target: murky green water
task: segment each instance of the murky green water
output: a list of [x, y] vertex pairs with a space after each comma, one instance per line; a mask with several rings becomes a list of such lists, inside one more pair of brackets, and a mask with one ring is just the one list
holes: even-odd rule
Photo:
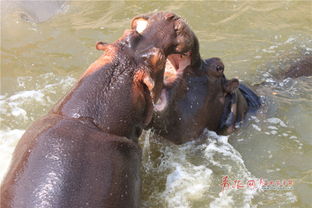
[[[184, 17], [197, 35], [200, 41], [202, 56], [207, 58], [214, 56], [221, 57], [225, 64], [227, 77], [237, 77], [252, 84], [264, 83], [256, 90], [263, 96], [265, 104], [262, 110], [245, 125], [229, 137], [220, 137], [211, 132], [206, 132], [201, 140], [179, 146], [173, 145], [154, 137], [149, 131], [139, 140], [143, 150], [143, 161], [142, 174], [143, 180], [142, 207], [312, 207], [312, 136], [311, 132], [312, 120], [312, 78], [277, 80], [271, 75], [284, 69], [287, 64], [299, 56], [312, 53], [312, 1], [244, 1], [172, 2], [78, 1], [68, 2], [55, 17], [37, 24], [23, 21], [20, 17], [22, 10], [10, 9], [6, 8], [7, 1], [1, 1], [1, 89], [0, 102], [1, 106], [0, 175], [4, 174], [17, 141], [29, 124], [47, 112], [56, 101], [65, 94], [84, 71], [100, 54], [95, 48], [95, 42], [100, 41], [113, 42], [128, 28], [130, 19], [137, 14], [160, 10], [172, 11]], [[275, 182], [268, 190], [246, 186], [247, 180], [254, 180], [257, 186], [262, 179]], [[228, 176], [231, 185], [235, 185], [234, 180], [243, 187], [236, 187], [221, 191], [222, 176]], [[276, 186], [277, 180], [295, 183], [287, 186], [290, 190], [281, 190], [286, 186]]]

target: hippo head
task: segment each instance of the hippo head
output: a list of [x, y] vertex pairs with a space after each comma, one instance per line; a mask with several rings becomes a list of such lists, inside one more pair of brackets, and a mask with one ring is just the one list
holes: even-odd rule
[[216, 80], [216, 79], [220, 80], [221, 86], [221, 90], [222, 88], [225, 95], [232, 93], [239, 87], [239, 83], [238, 79], [235, 79], [227, 80], [224, 74], [224, 71], [225, 67], [221, 59], [217, 57], [211, 57], [213, 58], [206, 59], [205, 62], [206, 66], [205, 69], [204, 69], [209, 78]]
[[217, 57], [213, 57], [213, 58], [206, 59], [205, 62], [207, 65], [206, 71], [208, 75], [208, 76], [217, 77], [215, 78], [224, 77], [224, 65], [221, 59]]
[[[168, 74], [173, 79], [174, 79], [183, 74], [184, 70], [189, 66], [200, 62], [199, 49], [198, 41], [195, 35], [182, 18], [170, 12], [159, 12], [155, 13], [147, 14], [137, 16], [131, 20], [131, 28], [141, 34], [142, 38], [136, 47], [137, 53], [147, 50], [153, 47], [161, 49], [166, 57], [165, 74], [164, 84], [166, 85]], [[163, 109], [165, 103], [158, 103], [157, 106], [161, 105]], [[160, 99], [159, 102], [164, 101], [164, 99]]]
[[143, 39], [137, 49], [140, 50], [140, 47], [147, 48], [154, 46], [157, 48], [162, 48], [167, 59], [165, 73], [181, 73], [187, 66], [192, 65], [197, 61], [200, 60], [199, 55], [199, 46], [198, 41], [194, 33], [182, 18], [172, 13], [168, 12], [158, 12], [149, 14], [141, 15], [134, 18], [131, 23], [131, 28], [139, 32], [143, 37]]
[[141, 46], [144, 47], [154, 46], [158, 48], [162, 48], [166, 56], [173, 54], [178, 54], [185, 55], [192, 50], [194, 40], [193, 40], [195, 36], [187, 24], [178, 16], [172, 13], [166, 12], [159, 12], [137, 16], [131, 20], [131, 28], [134, 29], [144, 37]]
[[219, 80], [220, 80], [221, 86], [221, 88], [225, 94], [227, 94], [231, 93], [236, 90], [239, 86], [239, 82], [238, 79], [235, 79], [227, 80], [224, 74], [224, 71], [225, 67], [221, 59], [217, 57], [213, 57], [205, 60], [205, 65], [204, 70], [210, 79]]

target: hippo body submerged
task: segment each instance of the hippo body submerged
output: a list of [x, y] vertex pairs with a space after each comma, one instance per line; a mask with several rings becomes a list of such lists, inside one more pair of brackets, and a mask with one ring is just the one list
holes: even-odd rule
[[[127, 34], [119, 41], [111, 45], [107, 52], [91, 65], [77, 84], [52, 110], [49, 114], [33, 124], [22, 137], [15, 150], [12, 164], [1, 188], [1, 207], [114, 207], [139, 207], [140, 183], [139, 171], [140, 163], [140, 149], [135, 141], [137, 134], [137, 128], [141, 128], [150, 108], [151, 102], [149, 93], [145, 91], [142, 80], [134, 84], [132, 77], [139, 71], [140, 67], [144, 70], [144, 65], [137, 67], [137, 61], [126, 50], [123, 45], [128, 37], [135, 35], [135, 31], [133, 34]], [[127, 95], [128, 102], [122, 103], [123, 111], [118, 114], [111, 102]], [[123, 79], [123, 82], [111, 82], [114, 77], [114, 73], [120, 73], [119, 79]], [[127, 72], [122, 64], [127, 60]], [[140, 88], [133, 91], [133, 87]], [[123, 92], [117, 93], [122, 88]]]
[[134, 142], [124, 137], [120, 137], [109, 134], [99, 130], [93, 123], [88, 120], [72, 119], [57, 115], [49, 115], [34, 123], [27, 131], [22, 138], [15, 151], [13, 163], [1, 189], [1, 207], [120, 207], [138, 207], [139, 203], [138, 198], [140, 191], [140, 177], [139, 172], [141, 152], [139, 146]]
[[312, 56], [311, 54], [309, 55], [304, 55], [296, 59], [296, 60], [289, 64], [289, 67], [282, 73], [282, 77], [284, 78], [288, 78], [288, 77], [292, 78], [296, 78], [304, 76], [312, 76]]
[[[125, 32], [121, 38], [112, 44], [97, 43], [97, 48], [105, 51], [103, 55], [90, 66], [78, 82], [68, 94], [56, 104], [52, 110], [45, 116], [32, 124], [21, 138], [14, 152], [10, 168], [1, 186], [1, 208], [15, 208], [54, 207], [58, 208], [69, 207], [134, 208], [140, 206], [140, 176], [141, 150], [138, 145], [137, 140], [143, 129], [151, 120], [153, 111], [153, 103], [157, 103], [163, 84], [163, 77], [166, 58], [173, 53], [181, 53], [188, 50], [187, 41], [188, 33], [181, 32], [188, 27], [182, 20], [171, 13], [158, 13], [142, 19], [135, 18], [132, 22], [132, 29]], [[167, 33], [157, 33], [162, 25], [167, 27]], [[139, 20], [144, 22], [145, 27], [138, 30]], [[179, 24], [179, 29], [173, 29]]]
[[[165, 110], [156, 113], [151, 124], [155, 133], [177, 144], [180, 144], [192, 139], [195, 137], [200, 135], [203, 129], [207, 126], [211, 129], [218, 130], [218, 125], [221, 121], [221, 117], [223, 112], [224, 107], [221, 100], [217, 98], [223, 98], [222, 79], [211, 79], [205, 75], [205, 70], [187, 71], [191, 68], [187, 68], [183, 75], [182, 79], [172, 87], [167, 88], [168, 106]], [[206, 64], [202, 62], [203, 65], [202, 70]]]
[[7, 12], [13, 13], [12, 12], [19, 14], [20, 18], [25, 21], [28, 21], [34, 23], [41, 23], [47, 21], [56, 16], [60, 13], [64, 12], [66, 10], [65, 8], [70, 5], [68, 5], [66, 0], [56, 0], [52, 1], [40, 0], [36, 1], [30, 0], [17, 1], [7, 0], [2, 0], [1, 2], [3, 9], [4, 7], [3, 11], [6, 15]]
[[[137, 127], [142, 127], [144, 119], [147, 115], [148, 97], [144, 95], [143, 86], [138, 86], [143, 94], [135, 95], [132, 88], [132, 77], [136, 71], [136, 61], [125, 53], [119, 54], [122, 41], [114, 45], [94, 63], [90, 67], [74, 88], [53, 109], [47, 116], [34, 123], [26, 132], [18, 144], [14, 153], [13, 162], [1, 189], [2, 207], [35, 207], [39, 206], [50, 207], [83, 207], [87, 206], [94, 207], [138, 207], [139, 186], [140, 182], [139, 172], [140, 160], [140, 149], [135, 141]], [[124, 111], [117, 116], [110, 102], [113, 96], [116, 100], [121, 100], [121, 96], [127, 96], [127, 100], [136, 99], [137, 105], [130, 104], [122, 105]], [[111, 83], [115, 73], [120, 73], [119, 79], [123, 79], [122, 84], [117, 82]], [[127, 69], [132, 73], [126, 72], [119, 62], [125, 63], [125, 59], [129, 60]], [[117, 93], [117, 86], [122, 87], [123, 93]], [[124, 112], [133, 112], [133, 114], [124, 114]], [[142, 106], [137, 106], [140, 102]]]
[[[182, 71], [177, 67], [177, 74], [170, 72], [166, 77], [166, 71], [164, 83], [166, 88], [164, 99], [168, 102], [167, 108], [156, 110], [151, 125], [154, 133], [176, 144], [181, 144], [198, 138], [205, 128], [214, 131], [222, 135], [230, 135], [235, 129], [235, 124], [244, 120], [247, 114], [254, 114], [261, 106], [261, 99], [251, 88], [244, 84], [240, 83], [234, 79], [228, 81], [223, 73], [224, 69], [224, 65], [220, 58], [210, 58], [202, 61], [199, 52], [199, 46], [196, 36], [194, 39], [191, 58], [192, 64]], [[284, 78], [296, 78], [302, 76], [312, 76], [312, 55], [306, 55], [298, 59], [292, 61], [283, 73], [277, 77]]]

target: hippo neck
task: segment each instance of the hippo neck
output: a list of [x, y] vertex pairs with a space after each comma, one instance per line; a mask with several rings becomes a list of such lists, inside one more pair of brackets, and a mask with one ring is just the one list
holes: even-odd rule
[[[142, 116], [144, 116], [144, 105], [141, 109], [137, 110], [135, 106], [137, 100], [134, 99], [134, 94], [132, 91], [134, 74], [137, 67], [135, 61], [131, 61], [131, 57], [125, 56], [125, 52], [119, 55], [118, 52], [109, 64], [104, 62], [103, 66], [98, 64], [108, 57], [102, 57], [89, 67], [87, 71], [72, 90], [56, 105], [52, 112], [71, 118], [91, 120], [97, 127], [106, 132], [120, 136], [124, 136], [129, 137], [136, 126], [142, 126]], [[96, 66], [96, 69], [91, 68]]]

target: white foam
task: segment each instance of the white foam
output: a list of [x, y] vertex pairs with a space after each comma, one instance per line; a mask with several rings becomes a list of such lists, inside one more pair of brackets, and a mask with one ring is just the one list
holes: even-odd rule
[[46, 102], [44, 99], [44, 93], [34, 90], [30, 90], [32, 91], [21, 91], [13, 95], [9, 96], [3, 96], [0, 100], [0, 113], [6, 116], [12, 116], [16, 118], [16, 120], [26, 121], [28, 118], [28, 114], [25, 108], [28, 105], [34, 105], [34, 103], [46, 104]]
[[12, 128], [17, 128], [13, 125], [19, 125], [22, 121], [25, 126], [28, 122], [32, 122], [36, 113], [38, 112], [33, 110], [42, 108], [42, 111], [47, 110], [44, 108], [49, 108], [57, 101], [49, 96], [52, 94], [56, 94], [56, 89], [61, 89], [65, 91], [74, 83], [75, 79], [71, 77], [61, 78], [57, 77], [52, 73], [47, 73], [39, 76], [38, 80], [43, 80], [48, 79], [53, 83], [49, 83], [44, 82], [44, 86], [35, 85], [37, 89], [28, 90], [24, 90], [30, 83], [34, 82], [33, 78], [27, 77], [21, 77], [17, 78], [18, 84], [23, 90], [18, 91], [14, 94], [10, 95], [8, 94], [0, 95], [0, 107], [1, 121], [8, 118], [14, 121], [7, 127]]
[[13, 102], [17, 100], [31, 98], [38, 102], [43, 102], [44, 100], [43, 101], [44, 94], [42, 92], [34, 90], [29, 90], [31, 91], [21, 91], [15, 94], [10, 97], [9, 97], [8, 101]]
[[277, 131], [273, 130], [271, 132], [272, 136], [273, 135], [277, 134]]
[[[58, 77], [52, 73], [45, 73], [36, 78], [27, 76], [17, 78], [18, 85], [22, 90], [18, 91], [14, 94], [7, 94], [0, 95], [0, 111], [1, 117], [0, 122], [8, 119], [12, 122], [6, 123], [1, 125], [0, 134], [0, 179], [1, 181], [8, 167], [15, 147], [18, 141], [24, 132], [24, 130], [19, 129], [19, 125], [24, 126], [20, 123], [24, 121], [24, 125], [28, 124], [34, 120], [33, 115], [31, 115], [35, 109], [34, 106], [43, 107], [50, 107], [55, 101], [50, 99], [48, 95], [52, 92], [57, 88], [62, 88], [60, 89], [66, 90], [72, 85], [75, 79], [71, 77]], [[36, 89], [29, 90], [25, 90], [26, 87], [30, 85], [33, 86], [34, 79], [43, 80], [46, 82], [37, 82], [42, 83], [43, 87], [36, 83], [35, 87]]]
[[190, 201], [197, 200], [204, 197], [205, 191], [209, 189], [212, 171], [208, 168], [204, 166], [194, 166], [190, 164], [170, 163], [176, 169], [167, 176], [166, 188], [163, 193], [163, 197], [167, 200], [168, 207], [190, 207]]
[[1, 130], [0, 133], [0, 179], [1, 182], [3, 178], [6, 173], [10, 163], [12, 156], [12, 154], [18, 141], [24, 132], [24, 130], [16, 129], [12, 129], [14, 130]]
[[270, 118], [266, 120], [268, 121], [267, 122], [271, 123], [272, 124], [278, 124], [283, 127], [287, 127], [287, 126], [281, 119], [277, 118]]
[[214, 208], [227, 207], [234, 207], [234, 204], [233, 197], [229, 195], [229, 192], [231, 191], [224, 191], [219, 193], [219, 197], [214, 200], [214, 201], [210, 203], [210, 208]]
[[268, 126], [268, 129], [277, 130], [278, 130], [278, 128], [274, 126]]
[[252, 127], [258, 131], [260, 132], [261, 130], [262, 129], [258, 126], [254, 124], [252, 124]]
[[289, 38], [284, 42], [287, 43], [291, 43], [295, 41], [297, 39], [293, 37], [291, 37]]
[[[161, 194], [161, 198], [165, 199], [167, 208], [193, 207], [194, 202], [206, 200], [208, 206], [210, 202], [210, 207], [234, 207], [239, 206], [248, 207], [251, 203], [252, 198], [257, 194], [259, 189], [238, 191], [236, 190], [226, 190], [222, 191], [220, 185], [222, 177], [219, 173], [213, 172], [216, 167], [224, 171], [224, 174], [243, 180], [248, 180], [255, 179], [246, 168], [243, 160], [240, 154], [233, 146], [228, 143], [228, 136], [218, 136], [215, 132], [205, 131], [199, 140], [200, 144], [194, 141], [178, 146], [167, 146], [163, 151], [164, 157], [161, 164], [161, 169], [169, 169], [169, 173], [167, 177], [165, 190]], [[202, 162], [194, 164], [188, 157], [196, 157]], [[242, 198], [242, 201], [233, 200], [235, 198]]]

